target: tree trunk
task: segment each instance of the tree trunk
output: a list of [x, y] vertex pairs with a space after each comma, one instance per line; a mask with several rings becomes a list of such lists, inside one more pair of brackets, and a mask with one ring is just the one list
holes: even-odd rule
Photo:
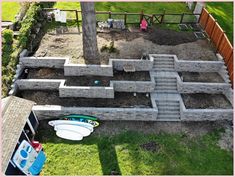
[[82, 14], [82, 28], [83, 46], [83, 55], [85, 59], [85, 60], [92, 61], [97, 61], [99, 58], [98, 48], [97, 46], [96, 27], [96, 17], [95, 13], [94, 2], [80, 2], [81, 6]]

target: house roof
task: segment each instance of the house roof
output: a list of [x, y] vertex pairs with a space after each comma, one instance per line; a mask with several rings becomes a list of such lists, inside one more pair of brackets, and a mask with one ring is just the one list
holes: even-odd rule
[[35, 102], [13, 96], [9, 96], [9, 97], [4, 98], [1, 100], [2, 112], [2, 162], [2, 171], [4, 174], [6, 170], [10, 159], [15, 149], [15, 147], [17, 143], [23, 129], [29, 116], [33, 106]]

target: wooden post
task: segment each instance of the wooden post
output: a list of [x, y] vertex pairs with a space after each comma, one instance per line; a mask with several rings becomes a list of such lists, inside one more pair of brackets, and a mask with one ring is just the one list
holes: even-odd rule
[[213, 31], [214, 32], [217, 20], [216, 21], [215, 19], [214, 24], [212, 28], [211, 35], [212, 38]]
[[164, 9], [160, 23], [160, 24], [163, 23], [164, 18], [165, 14], [165, 9]]
[[183, 22], [184, 14], [183, 12], [181, 15], [180, 24]]
[[150, 22], [151, 24], [152, 25], [153, 25], [153, 21], [154, 15], [152, 15], [151, 18]]
[[216, 50], [216, 52], [218, 52], [222, 41], [222, 39], [225, 34], [224, 30], [223, 32], [219, 39], [218, 46]]
[[140, 14], [140, 25], [143, 18], [143, 13], [144, 15], [143, 11], [143, 9]]
[[203, 30], [205, 30], [207, 26], [208, 21], [210, 16], [209, 12], [208, 15], [205, 25], [205, 26]]
[[199, 23], [203, 12], [205, 11], [204, 8], [203, 8], [200, 15], [198, 19], [198, 23]]
[[78, 11], [76, 9], [75, 13], [76, 11], [76, 20], [77, 24], [78, 32], [80, 35], [80, 30], [78, 16]]
[[124, 23], [126, 27], [126, 25], [127, 21], [126, 23], [127, 19], [127, 12], [125, 12], [124, 17]]
[[109, 11], [109, 19], [111, 19], [111, 11]]

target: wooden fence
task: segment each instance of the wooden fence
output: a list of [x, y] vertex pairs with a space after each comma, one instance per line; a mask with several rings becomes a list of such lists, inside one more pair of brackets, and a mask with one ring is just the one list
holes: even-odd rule
[[[148, 25], [161, 24], [173, 24], [188, 23], [192, 24], [193, 23], [198, 23], [200, 15], [201, 14], [185, 13], [173, 14], [169, 14], [164, 12], [160, 14], [144, 14], [144, 12], [143, 11], [139, 13], [116, 12], [106, 11], [96, 11], [96, 16], [97, 22], [101, 21], [105, 21], [109, 18], [116, 19], [123, 19], [125, 25], [130, 24], [140, 24], [142, 19], [145, 18], [148, 23]], [[76, 20], [78, 24], [82, 21], [81, 16], [81, 11], [72, 9], [66, 10], [65, 10], [64, 9], [60, 11], [66, 11], [66, 12], [70, 13], [74, 13], [74, 18], [68, 20]], [[42, 10], [49, 11], [55, 10], [57, 9], [51, 8], [45, 8]]]
[[220, 53], [222, 57], [223, 57], [229, 73], [229, 76], [233, 87], [233, 47], [227, 37], [224, 31], [213, 17], [205, 8], [203, 8], [199, 21], [199, 23], [206, 33], [215, 47], [216, 48], [216, 52]]

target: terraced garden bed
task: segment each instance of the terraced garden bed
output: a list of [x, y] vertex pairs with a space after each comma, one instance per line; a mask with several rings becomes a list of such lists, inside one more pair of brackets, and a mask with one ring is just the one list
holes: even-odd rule
[[[111, 80], [116, 80], [121, 81], [119, 80], [130, 81], [151, 81], [150, 77], [149, 72], [142, 71], [134, 72], [129, 72], [129, 73], [122, 71], [114, 71], [114, 75], [113, 77], [99, 76], [64, 76], [64, 70], [62, 69], [42, 68], [38, 68], [34, 69], [30, 68], [29, 70], [28, 68], [28, 75], [25, 77], [28, 79], [65, 79], [66, 81], [66, 85], [71, 86], [109, 86]], [[99, 85], [95, 84], [96, 79], [97, 81], [98, 79], [99, 83]]]
[[92, 98], [61, 98], [59, 97], [59, 93], [55, 91], [32, 91], [26, 90], [28, 91], [22, 91], [18, 93], [18, 96], [22, 97], [26, 99], [31, 100], [37, 103], [37, 105], [60, 105], [66, 107], [102, 107], [133, 108], [151, 108], [152, 106], [150, 97], [146, 97], [146, 94], [138, 93], [134, 97], [133, 93], [129, 93], [115, 92], [115, 97], [114, 99]]
[[194, 94], [181, 94], [183, 100], [185, 105], [186, 109], [232, 109], [232, 106], [228, 99], [222, 94], [211, 94], [198, 93]]
[[223, 79], [218, 73], [214, 72], [179, 72], [179, 76], [180, 75], [182, 80], [184, 81], [182, 82], [201, 82], [218, 83], [223, 83], [224, 81]]

